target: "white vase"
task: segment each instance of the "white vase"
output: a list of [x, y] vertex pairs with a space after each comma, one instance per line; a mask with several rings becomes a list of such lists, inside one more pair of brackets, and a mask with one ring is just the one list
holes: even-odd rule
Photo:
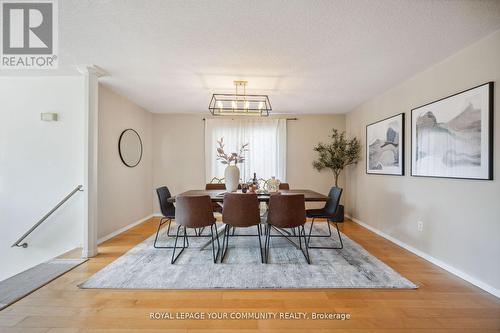
[[240, 171], [238, 167], [234, 165], [230, 165], [226, 167], [224, 175], [225, 177], [225, 186], [227, 191], [229, 192], [233, 192], [237, 191], [239, 185]]

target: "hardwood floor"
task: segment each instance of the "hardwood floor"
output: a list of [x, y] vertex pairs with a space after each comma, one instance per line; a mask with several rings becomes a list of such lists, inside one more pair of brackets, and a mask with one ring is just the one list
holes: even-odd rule
[[[82, 290], [76, 286], [153, 233], [156, 226], [156, 220], [152, 219], [102, 244], [99, 248], [99, 255], [0, 312], [0, 333], [15, 332], [69, 332], [229, 332], [238, 331], [247, 332], [259, 330], [271, 332], [433, 332], [500, 332], [500, 300], [350, 221], [343, 224], [342, 231], [401, 274], [420, 286], [417, 290], [361, 289], [279, 290], [207, 290], [203, 291], [133, 290]], [[236, 312], [305, 312], [310, 316], [312, 312], [340, 312], [351, 314], [348, 320], [152, 320], [149, 313], [160, 312]]]

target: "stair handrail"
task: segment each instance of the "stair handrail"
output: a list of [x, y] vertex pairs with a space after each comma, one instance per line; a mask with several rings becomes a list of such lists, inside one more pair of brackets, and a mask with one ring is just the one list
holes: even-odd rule
[[79, 191], [83, 191], [83, 185], [79, 185], [67, 195], [55, 206], [46, 214], [34, 225], [17, 240], [11, 247], [18, 247], [27, 248], [28, 246], [28, 242], [20, 243], [29, 235], [46, 220], [60, 207], [77, 192]]

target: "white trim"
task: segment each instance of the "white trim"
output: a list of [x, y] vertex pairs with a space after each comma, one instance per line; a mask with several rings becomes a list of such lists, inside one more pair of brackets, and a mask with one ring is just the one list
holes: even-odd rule
[[346, 214], [345, 215], [347, 218], [384, 238], [409, 251], [439, 267], [455, 275], [472, 284], [497, 297], [500, 298], [500, 290], [478, 279], [473, 277], [466, 273], [451, 266], [440, 260], [433, 257], [428, 254], [409, 245], [391, 236], [360, 220]]
[[97, 244], [100, 244], [124, 232], [135, 226], [136, 226], [154, 217], [159, 216], [158, 214], [151, 214], [141, 219], [123, 227], [107, 235], [102, 237], [97, 240]]
[[104, 70], [94, 65], [80, 65], [77, 70], [84, 76], [84, 84], [83, 88], [84, 96], [84, 117], [83, 121], [84, 125], [84, 179], [83, 183], [86, 194], [84, 200], [84, 215], [83, 238], [82, 257], [87, 258], [97, 255], [97, 237], [98, 215], [98, 122], [99, 113], [98, 92], [98, 79], [106, 74]]

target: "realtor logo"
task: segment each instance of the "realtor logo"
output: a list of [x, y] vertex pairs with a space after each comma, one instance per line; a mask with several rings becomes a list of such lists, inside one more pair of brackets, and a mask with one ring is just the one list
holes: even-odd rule
[[1, 10], [1, 34], [2, 38], [1, 45], [1, 63], [0, 67], [3, 69], [24, 69], [57, 68], [57, 4], [56, 0], [22, 1], [4, 0], [0, 0]]

